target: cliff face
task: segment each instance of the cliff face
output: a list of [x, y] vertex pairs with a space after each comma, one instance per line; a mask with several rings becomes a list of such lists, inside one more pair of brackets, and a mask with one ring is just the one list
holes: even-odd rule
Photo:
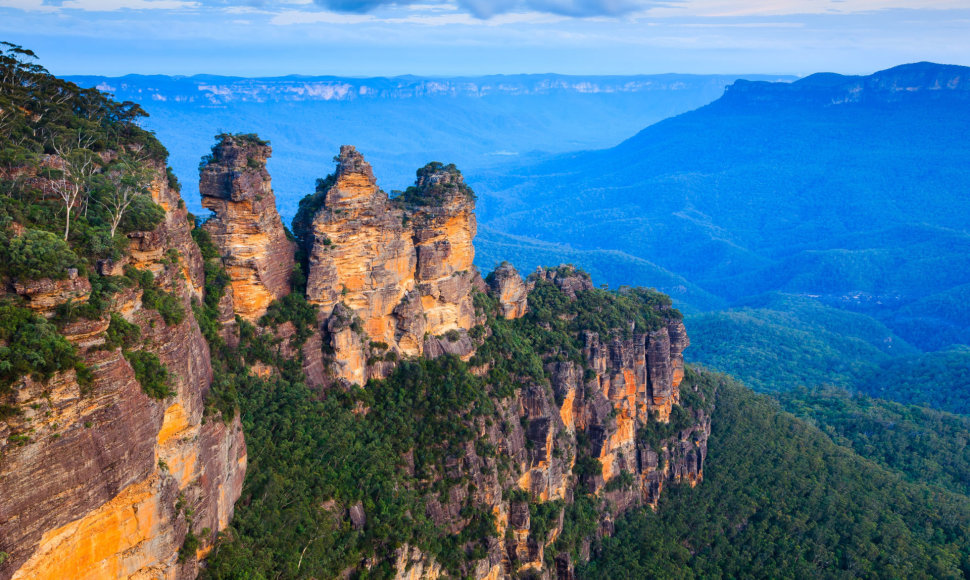
[[[202, 261], [186, 220], [187, 214], [177, 192], [169, 187], [163, 165], [153, 167], [152, 199], [166, 211], [163, 222], [152, 231], [132, 232], [128, 254], [120, 263], [104, 262], [98, 268], [109, 273], [119, 273], [125, 265], [153, 273], [157, 291], [171, 294], [185, 315], [180, 321], [167, 321], [143, 303], [144, 291], [135, 285], [116, 293], [102, 318], [64, 323], [62, 333], [75, 346], [94, 379], [83, 387], [74, 371], [60, 372], [45, 383], [24, 377], [1, 402], [18, 411], [0, 422], [0, 551], [10, 554], [0, 567], [0, 578], [194, 578], [199, 558], [211, 548], [217, 531], [227, 527], [240, 492], [246, 465], [246, 449], [239, 417], [227, 424], [217, 419], [203, 420], [204, 399], [212, 378], [209, 349], [190, 310], [190, 300], [201, 295]], [[168, 370], [172, 395], [158, 400], [145, 394], [121, 349], [104, 345], [112, 314], [138, 326], [142, 340], [130, 350], [153, 353]], [[13, 290], [28, 296], [30, 307], [50, 318], [56, 307], [71, 298], [86, 300], [92, 285], [72, 272], [65, 282], [37, 282]], [[189, 536], [198, 538], [197, 546], [178, 554]]]
[[[488, 434], [495, 444], [514, 459], [513, 484], [535, 502], [559, 501], [569, 503], [586, 491], [598, 499], [602, 530], [609, 534], [614, 516], [636, 506], [655, 506], [665, 482], [684, 482], [694, 485], [702, 479], [710, 426], [709, 412], [696, 403], [686, 407], [678, 406], [684, 373], [682, 351], [689, 343], [681, 320], [665, 315], [659, 327], [647, 333], [632, 333], [630, 338], [603, 337], [592, 331], [582, 331], [583, 348], [581, 361], [545, 359], [549, 387], [537, 383], [519, 391], [504, 407], [508, 416], [504, 426], [513, 425], [511, 434], [497, 429]], [[546, 577], [570, 578], [574, 564], [567, 553], [555, 553], [556, 566], [547, 566], [545, 555], [563, 529], [563, 511], [549, 530], [532, 531], [528, 505], [513, 500], [490, 503], [506, 542], [490, 558], [502, 564], [501, 573], [514, 574], [531, 569]], [[553, 286], [571, 301], [593, 289], [588, 276], [567, 267], [539, 271], [530, 278], [529, 288]], [[502, 312], [506, 311], [502, 289], [513, 283], [508, 279], [504, 285], [491, 284], [491, 291]], [[499, 477], [492, 495], [497, 498], [507, 497]], [[681, 415], [672, 422], [671, 411], [676, 406]], [[489, 490], [488, 479], [474, 483]], [[503, 279], [515, 278], [514, 271], [501, 274]]]
[[203, 206], [215, 213], [204, 225], [222, 254], [225, 268], [230, 277], [236, 314], [251, 322], [263, 315], [271, 302], [288, 294], [294, 262], [295, 244], [287, 238], [277, 208], [265, 162], [271, 154], [271, 147], [254, 136], [222, 135], [201, 170], [200, 185]]
[[[419, 170], [416, 184], [392, 199], [379, 189], [370, 166], [353, 147], [343, 147], [335, 174], [319, 183], [317, 193], [304, 200], [293, 228], [309, 253], [306, 299], [319, 308], [315, 334], [327, 355], [321, 365], [310, 365], [305, 346], [301, 367], [323, 366], [331, 377], [358, 384], [392, 375], [399, 357], [436, 357], [448, 354], [467, 360], [468, 371], [489, 385], [490, 414], [487, 419], [455, 418], [477, 434], [416, 480], [401, 482], [421, 494], [425, 515], [438, 529], [461, 535], [475, 520], [468, 513], [488, 514], [497, 529], [495, 538], [476, 538], [485, 554], [459, 568], [460, 575], [478, 578], [508, 577], [531, 571], [545, 578], [571, 578], [575, 558], [588, 559], [591, 536], [578, 553], [554, 546], [565, 528], [568, 506], [581, 499], [597, 513], [599, 533], [610, 533], [616, 515], [639, 506], [655, 506], [665, 485], [676, 481], [694, 485], [702, 479], [713, 396], [689, 384], [689, 403], [680, 397], [685, 374], [682, 352], [690, 344], [682, 321], [665, 296], [649, 291], [616, 294], [594, 288], [589, 276], [568, 266], [538, 271], [524, 281], [511, 265], [502, 265], [483, 282], [473, 267], [474, 199], [455, 168], [433, 163]], [[395, 552], [393, 564], [397, 578], [434, 578], [446, 571], [441, 562], [418, 546], [405, 545]], [[525, 342], [536, 349], [540, 362], [527, 373], [508, 360], [530, 355], [510, 350]], [[345, 505], [346, 524], [357, 530], [369, 525], [364, 506]], [[426, 451], [411, 449], [400, 467], [415, 477], [415, 454]], [[369, 403], [358, 402], [352, 413], [367, 416]], [[515, 388], [500, 386], [510, 380]]]
[[476, 322], [470, 289], [481, 280], [473, 264], [474, 252], [472, 241], [475, 234], [474, 199], [456, 169], [432, 164], [420, 171], [416, 186], [392, 201], [378, 188], [370, 166], [352, 146], [341, 147], [336, 173], [317, 192], [320, 204], [307, 227], [305, 238], [309, 255], [307, 300], [319, 307], [334, 355], [336, 377], [362, 385], [369, 376], [382, 376], [384, 366], [363, 364], [372, 356], [367, 350], [373, 342], [382, 353], [411, 356], [422, 355], [428, 349], [470, 355], [470, 343], [461, 339], [442, 341], [435, 337], [451, 332], [465, 333]]
[[[469, 442], [456, 457], [442, 465], [437, 477], [460, 483], [445, 493], [434, 493], [428, 498], [427, 513], [435, 525], [456, 535], [472, 523], [466, 516], [470, 505], [492, 517], [498, 535], [486, 542], [485, 555], [462, 570], [461, 575], [476, 578], [507, 578], [529, 573], [545, 578], [572, 578], [575, 558], [588, 559], [592, 536], [586, 539], [575, 556], [556, 543], [567, 526], [569, 505], [581, 501], [597, 513], [598, 534], [611, 534], [615, 517], [632, 508], [656, 505], [664, 486], [671, 483], [697, 484], [703, 477], [713, 393], [701, 391], [693, 381], [686, 382], [681, 352], [689, 343], [681, 320], [673, 313], [660, 309], [651, 332], [633, 332], [623, 339], [624, 328], [608, 329], [609, 339], [589, 330], [581, 333], [582, 349], [578, 360], [563, 360], [552, 352], [543, 357], [545, 382], [520, 379], [522, 385], [508, 396], [492, 394], [493, 414], [478, 428], [477, 442]], [[587, 275], [567, 267], [535, 272], [525, 284], [511, 268], [504, 268], [499, 278], [505, 282], [488, 286], [497, 307], [493, 314], [507, 319], [502, 289], [511, 286], [531, 289], [545, 308], [552, 297], [558, 308], [514, 323], [521, 329], [543, 324], [543, 315], [562, 320], [571, 308], [596, 293]], [[434, 578], [441, 571], [434, 558], [407, 547], [397, 553], [396, 578]], [[498, 361], [480, 353], [471, 359], [472, 371], [490, 381]], [[681, 404], [681, 387], [686, 384], [690, 404]]]

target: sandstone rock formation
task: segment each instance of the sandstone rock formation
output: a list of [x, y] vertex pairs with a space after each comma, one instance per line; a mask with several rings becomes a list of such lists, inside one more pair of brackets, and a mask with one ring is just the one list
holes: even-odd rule
[[[611, 294], [594, 288], [589, 276], [568, 266], [539, 270], [524, 281], [511, 265], [500, 266], [484, 282], [473, 265], [474, 197], [455, 167], [433, 163], [419, 170], [415, 185], [393, 199], [379, 189], [367, 162], [353, 147], [342, 147], [336, 170], [301, 207], [294, 229], [309, 254], [306, 299], [318, 308], [316, 323], [285, 321], [255, 329], [272, 347], [272, 357], [248, 362], [251, 373], [266, 377], [297, 361], [307, 384], [319, 387], [336, 380], [360, 384], [390, 375], [400, 357], [456, 355], [468, 361], [465, 372], [485, 378], [513, 351], [484, 345], [505, 330], [521, 343], [561, 322], [529, 370], [508, 372], [506, 391], [487, 385], [488, 414], [455, 417], [472, 436], [421, 475], [423, 515], [437, 528], [457, 536], [483, 514], [492, 516], [498, 535], [485, 537], [460, 575], [484, 580], [530, 575], [572, 579], [574, 558], [557, 547], [569, 504], [585, 500], [598, 514], [599, 533], [611, 534], [614, 518], [632, 507], [653, 506], [669, 482], [696, 483], [702, 479], [710, 425], [709, 406], [679, 407], [681, 387], [686, 384], [683, 351], [690, 343], [678, 313], [653, 295], [636, 307], [649, 312], [639, 323], [614, 316], [586, 325], [572, 322], [577, 314], [610, 306]], [[155, 353], [175, 377], [175, 395], [161, 401], [145, 396], [120, 349], [102, 349], [110, 319], [73, 322], [62, 330], [80, 349], [96, 377], [88, 393], [70, 371], [42, 384], [23, 378], [11, 402], [25, 412], [0, 424], [0, 549], [11, 555], [0, 571], [0, 579], [63, 577], [191, 578], [231, 514], [242, 487], [247, 455], [238, 416], [227, 424], [215, 417], [202, 421], [204, 398], [212, 380], [209, 348], [187, 306], [204, 295], [204, 265], [190, 234], [184, 210], [159, 168], [153, 198], [167, 211], [165, 222], [153, 231], [132, 233], [129, 255], [117, 262], [99, 264], [99, 271], [119, 275], [127, 266], [152, 272], [161, 288], [176, 295], [188, 315], [172, 326], [141, 302], [142, 291], [133, 286], [117, 294], [109, 310], [138, 325], [146, 340], [138, 347]], [[253, 138], [223, 136], [201, 174], [204, 203], [216, 213], [207, 225], [233, 281], [209, 314], [229, 346], [243, 340], [232, 323], [235, 313], [255, 321], [273, 300], [287, 295], [293, 254], [273, 205], [265, 161], [269, 149]], [[435, 578], [448, 573], [446, 565], [414, 545], [402, 544], [387, 563], [373, 556], [359, 564], [360, 572], [390, 563], [397, 578]], [[16, 290], [44, 315], [68, 298], [85, 300], [92, 286], [81, 276], [23, 285]], [[366, 531], [375, 517], [362, 502], [341, 506], [329, 505], [350, 529]], [[399, 467], [416, 477], [413, 448]], [[191, 536], [201, 540], [193, 554], [182, 548]], [[475, 290], [491, 295], [475, 307]], [[589, 558], [589, 538], [578, 557]], [[363, 401], [353, 414], [370, 412]], [[592, 303], [589, 311], [569, 308]], [[547, 513], [533, 517], [537, 505]]]
[[235, 312], [245, 319], [252, 321], [260, 317], [272, 301], [288, 294], [290, 290], [290, 278], [294, 264], [295, 244], [287, 238], [281, 219], [277, 211], [269, 174], [266, 169], [266, 160], [271, 154], [270, 146], [253, 135], [232, 135], [222, 134], [200, 171], [200, 189], [202, 205], [215, 213], [204, 225], [223, 256], [225, 268], [230, 275]]
[[[332, 320], [323, 324], [334, 352], [336, 376], [353, 383], [363, 383], [368, 376], [381, 376], [380, 365], [368, 371], [366, 361], [388, 352], [406, 356], [423, 355], [426, 351], [470, 354], [471, 345], [460, 336], [476, 323], [471, 290], [481, 279], [473, 264], [474, 252], [472, 241], [475, 234], [474, 196], [455, 167], [432, 163], [418, 171], [417, 183], [394, 200], [378, 188], [370, 166], [353, 147], [341, 147], [336, 174], [321, 183], [314, 200], [315, 209], [302, 234], [309, 255], [307, 301], [319, 306], [323, 318]], [[450, 334], [447, 340], [435, 338]]]
[[[522, 403], [530, 423], [526, 435], [533, 443], [533, 449], [538, 455], [520, 481], [520, 486], [541, 499], [554, 499], [565, 496], [567, 485], [563, 475], [569, 473], [572, 467], [556, 460], [552, 448], [560, 433], [572, 435], [583, 430], [590, 439], [592, 456], [601, 463], [602, 475], [592, 482], [598, 489], [624, 470], [638, 477], [639, 501], [652, 504], [660, 496], [650, 489], [668, 473], [657, 474], [657, 460], [643, 462], [638, 454], [654, 452], [637, 443], [638, 429], [651, 421], [669, 422], [672, 406], [679, 401], [679, 389], [684, 373], [682, 352], [689, 344], [682, 320], [669, 317], [658, 330], [643, 334], [633, 333], [629, 339], [600, 337], [596, 332], [584, 331], [582, 337], [586, 371], [572, 361], [547, 362], [546, 369], [550, 376], [554, 395], [552, 400], [537, 387], [527, 390]], [[561, 266], [554, 270], [539, 270], [531, 279], [554, 283], [565, 295], [575, 297], [577, 292], [593, 289], [588, 276]], [[694, 481], [700, 477], [700, 466], [706, 453], [706, 433], [694, 455], [683, 459], [694, 463], [681, 469], [666, 461], [665, 465], [674, 478]], [[709, 428], [709, 419], [699, 418], [702, 431]], [[665, 451], [668, 455], [675, 454], [672, 448]]]
[[[529, 504], [508, 494], [516, 489], [532, 502], [572, 502], [580, 489], [594, 492], [604, 514], [617, 514], [632, 507], [655, 505], [665, 482], [697, 483], [701, 477], [711, 419], [699, 409], [671, 436], [645, 438], [646, 426], [669, 423], [684, 375], [683, 350], [690, 343], [678, 314], [659, 305], [650, 328], [611, 328], [604, 332], [578, 330], [581, 361], [550, 356], [544, 364], [549, 381], [525, 384], [506, 399], [493, 399], [495, 415], [477, 427], [480, 439], [510, 461], [503, 467], [470, 442], [457, 459], [446, 461], [437, 477], [472, 482], [470, 487], [457, 486], [428, 498], [427, 515], [439, 528], [459, 533], [468, 523], [462, 506], [474, 505], [493, 515], [500, 539], [488, 542], [487, 555], [466, 572], [476, 578], [508, 577], [532, 571], [544, 577], [570, 577], [574, 564], [567, 554], [554, 554], [556, 567], [547, 566], [547, 555], [562, 529], [563, 510], [554, 526], [535, 531], [529, 517]], [[474, 199], [455, 169], [432, 163], [419, 171], [416, 184], [392, 200], [378, 188], [370, 167], [353, 147], [343, 147], [335, 175], [320, 181], [317, 193], [303, 201], [294, 229], [309, 253], [307, 299], [320, 307], [322, 338], [333, 353], [328, 364], [333, 375], [353, 384], [388, 375], [397, 356], [471, 355], [481, 343], [483, 334], [466, 332], [485, 319], [473, 308], [472, 289], [487, 291], [499, 306], [496, 315], [511, 321], [528, 315], [528, 294], [538, 286], [561, 293], [566, 301], [578, 301], [585, 292], [596, 292], [588, 275], [566, 266], [538, 270], [526, 283], [510, 265], [502, 265], [483, 282], [473, 267]], [[398, 578], [431, 577], [441, 572], [433, 557], [404, 547], [395, 562]], [[487, 376], [490, 364], [471, 358], [473, 372]], [[613, 516], [605, 515], [602, 524], [608, 531]]]
[[[139, 326], [144, 341], [137, 347], [155, 354], [170, 371], [174, 396], [155, 400], [144, 393], [120, 348], [103, 349], [108, 320], [80, 320], [63, 327], [63, 334], [77, 346], [85, 364], [94, 372], [92, 384], [83, 386], [74, 371], [62, 372], [43, 384], [25, 376], [1, 402], [19, 411], [0, 422], [0, 550], [9, 555], [0, 567], [0, 579], [87, 578], [195, 578], [199, 559], [212, 547], [216, 532], [229, 525], [246, 469], [246, 449], [239, 417], [227, 424], [215, 418], [203, 422], [203, 400], [212, 379], [209, 350], [189, 307], [191, 298], [201, 295], [202, 263], [177, 192], [168, 187], [163, 165], [155, 168], [152, 199], [167, 211], [164, 220], [154, 231], [130, 233], [130, 251], [122, 263], [153, 272], [160, 290], [173, 293], [187, 314], [179, 324], [168, 325], [157, 312], [144, 307], [138, 287], [115, 294], [108, 310]], [[45, 316], [76, 292], [35, 292], [26, 284], [24, 292]], [[64, 283], [87, 292], [91, 287], [80, 278], [70, 278]], [[195, 550], [181, 550], [190, 534], [200, 540]], [[39, 303], [33, 297], [42, 295], [49, 299]]]
[[78, 270], [73, 268], [69, 270], [67, 278], [62, 280], [55, 280], [47, 278], [13, 283], [13, 289], [17, 294], [26, 298], [26, 306], [45, 315], [52, 315], [55, 308], [60, 304], [70, 301], [81, 303], [87, 301], [91, 290], [91, 285], [86, 278], [78, 276]]

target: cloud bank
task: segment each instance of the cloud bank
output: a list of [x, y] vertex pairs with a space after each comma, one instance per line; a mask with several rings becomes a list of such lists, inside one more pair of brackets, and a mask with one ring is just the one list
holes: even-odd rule
[[[486, 19], [498, 14], [510, 12], [537, 12], [576, 17], [617, 16], [643, 9], [658, 3], [642, 0], [456, 0], [457, 8], [468, 12], [477, 18]], [[341, 12], [364, 13], [383, 6], [406, 5], [411, 3], [392, 0], [313, 0], [317, 5], [329, 10]]]

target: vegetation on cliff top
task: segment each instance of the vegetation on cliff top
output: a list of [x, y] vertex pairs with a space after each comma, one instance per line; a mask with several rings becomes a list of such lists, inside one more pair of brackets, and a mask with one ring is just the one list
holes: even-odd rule
[[143, 194], [147, 192], [148, 176], [142, 169], [150, 163], [162, 163], [168, 153], [155, 138], [136, 124], [145, 111], [133, 103], [117, 103], [95, 89], [83, 89], [55, 77], [33, 62], [34, 53], [4, 42], [0, 60], [0, 167], [3, 178], [3, 201], [0, 212], [24, 226], [61, 232], [64, 240], [83, 248], [79, 255], [100, 258], [117, 258], [126, 240], [114, 234], [133, 204], [144, 205]]
[[416, 183], [421, 185], [410, 186], [404, 191], [399, 193], [395, 199], [406, 205], [421, 206], [434, 206], [441, 205], [448, 197], [457, 197], [475, 201], [476, 197], [472, 189], [464, 183], [461, 172], [453, 163], [446, 165], [440, 162], [430, 162], [416, 171]]
[[41, 380], [49, 378], [53, 373], [78, 367], [81, 363], [73, 345], [62, 336], [54, 325], [27, 309], [10, 302], [0, 300], [0, 394], [6, 393], [14, 382], [24, 375], [31, 375]]

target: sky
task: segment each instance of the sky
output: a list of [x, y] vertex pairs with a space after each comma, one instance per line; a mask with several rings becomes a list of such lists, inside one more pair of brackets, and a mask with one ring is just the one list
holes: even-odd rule
[[511, 74], [516, 73], [613, 74], [699, 73], [804, 75], [824, 71], [864, 75], [899, 64], [922, 61], [970, 65], [970, 0], [424, 0], [392, 2], [387, 0], [0, 0], [0, 38], [36, 51], [42, 64], [55, 74], [217, 74], [247, 76], [275, 76], [293, 74], [354, 76]]

